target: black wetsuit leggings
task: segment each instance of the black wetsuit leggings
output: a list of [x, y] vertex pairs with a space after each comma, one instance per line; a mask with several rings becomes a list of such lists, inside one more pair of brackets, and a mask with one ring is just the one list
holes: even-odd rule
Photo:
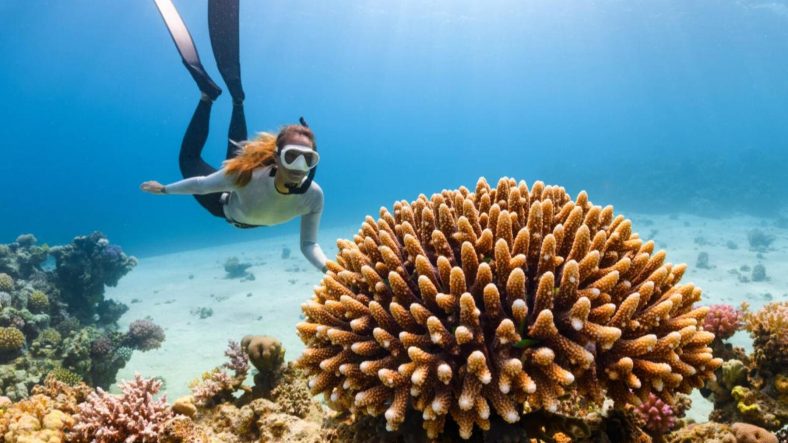
[[[204, 161], [201, 154], [207, 140], [212, 102], [208, 100], [201, 99], [196, 108], [183, 139], [179, 156], [179, 164], [181, 172], [184, 178], [189, 178], [197, 176], [207, 176], [217, 171], [217, 169]], [[247, 129], [243, 103], [234, 103], [228, 135], [229, 140], [239, 142], [247, 139]], [[214, 216], [225, 218], [220, 192], [202, 195], [195, 195], [196, 200]], [[226, 159], [232, 159], [237, 153], [238, 147], [228, 141]]]
[[[247, 139], [247, 128], [243, 105], [245, 95], [242, 87], [239, 58], [239, 0], [209, 0], [208, 8], [210, 37], [214, 55], [221, 75], [229, 90], [233, 103], [232, 115], [228, 135], [229, 140], [240, 142]], [[184, 178], [210, 175], [218, 170], [205, 162], [201, 155], [207, 140], [212, 102], [204, 97], [197, 105], [182, 142], [179, 158], [179, 166]], [[215, 98], [222, 92], [210, 78], [193, 50], [195, 58], [183, 58], [184, 63], [203, 93]], [[215, 216], [225, 218], [220, 193], [194, 196], [201, 205]], [[238, 147], [228, 141], [225, 159], [230, 159], [236, 156]]]

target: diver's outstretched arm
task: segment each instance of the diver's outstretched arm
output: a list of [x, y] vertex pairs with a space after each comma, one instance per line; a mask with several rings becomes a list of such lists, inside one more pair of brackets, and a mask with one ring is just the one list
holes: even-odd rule
[[227, 175], [223, 168], [207, 176], [196, 176], [181, 180], [164, 186], [161, 193], [168, 194], [181, 194], [202, 195], [223, 192], [229, 192], [236, 189], [235, 185], [231, 177]]
[[322, 272], [326, 272], [326, 266], [327, 258], [317, 241], [320, 221], [323, 209], [323, 194], [321, 189], [317, 195], [316, 193], [316, 198], [311, 202], [312, 210], [308, 213], [302, 216], [300, 230], [300, 249], [305, 258], [316, 268]]
[[212, 80], [205, 70], [200, 60], [198, 53], [191, 36], [185, 24], [171, 0], [154, 0], [157, 7], [180, 54], [183, 62], [189, 72], [197, 84], [200, 90], [212, 100], [214, 100], [220, 95], [222, 91]]

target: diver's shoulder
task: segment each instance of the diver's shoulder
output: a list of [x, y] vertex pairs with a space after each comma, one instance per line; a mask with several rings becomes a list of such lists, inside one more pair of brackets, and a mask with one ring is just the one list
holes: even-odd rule
[[312, 181], [308, 190], [308, 192], [318, 194], [322, 196], [323, 195], [323, 191], [322, 189], [316, 181]]
[[306, 199], [310, 202], [310, 206], [317, 210], [322, 210], [324, 202], [324, 194], [322, 189], [317, 183], [313, 181], [305, 194]]

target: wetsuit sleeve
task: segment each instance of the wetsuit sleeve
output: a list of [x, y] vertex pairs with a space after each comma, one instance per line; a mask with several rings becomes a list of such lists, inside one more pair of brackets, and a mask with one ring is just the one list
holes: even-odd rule
[[226, 174], [223, 168], [207, 176], [200, 176], [188, 178], [165, 186], [166, 194], [195, 194], [199, 195], [220, 192], [228, 192], [234, 190], [235, 186], [231, 177]]
[[323, 209], [323, 194], [321, 189], [317, 188], [317, 193], [311, 207], [310, 212], [303, 215], [301, 219], [300, 236], [300, 248], [302, 253], [310, 263], [322, 272], [325, 272], [327, 258], [317, 241], [320, 220]]

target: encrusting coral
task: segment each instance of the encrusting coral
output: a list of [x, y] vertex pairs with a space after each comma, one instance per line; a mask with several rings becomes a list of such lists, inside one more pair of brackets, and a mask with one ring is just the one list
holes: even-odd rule
[[75, 423], [72, 414], [76, 412], [78, 403], [84, 401], [90, 391], [89, 387], [83, 384], [71, 387], [49, 376], [43, 385], [35, 386], [32, 396], [17, 403], [5, 405], [0, 400], [0, 440], [9, 443], [57, 443], [65, 441], [65, 431]]
[[556, 411], [561, 397], [577, 393], [601, 404], [606, 394], [620, 404], [638, 404], [652, 393], [671, 404], [675, 393], [702, 387], [722, 361], [713, 357], [709, 346], [714, 334], [701, 329], [708, 307], [694, 307], [702, 291], [691, 284], [678, 284], [687, 266], [667, 263], [665, 251], [654, 252], [654, 242], [641, 240], [625, 217], [614, 215], [613, 208], [592, 205], [584, 191], [573, 201], [563, 188], [534, 183], [530, 191], [526, 184], [503, 177], [493, 189], [481, 178], [474, 193], [463, 187], [428, 197], [421, 195], [414, 203], [396, 202], [392, 213], [382, 207], [378, 221], [368, 216], [353, 241], [338, 240], [339, 252], [311, 300], [301, 306], [307, 319], [296, 327], [307, 348], [298, 363], [310, 373], [312, 394], [322, 393], [333, 408], [363, 414], [384, 415], [389, 429], [397, 429], [411, 408], [421, 412], [428, 437], [439, 436], [449, 416], [458, 424], [461, 437], [470, 438], [475, 425], [486, 431], [494, 414], [513, 424], [529, 410]]

